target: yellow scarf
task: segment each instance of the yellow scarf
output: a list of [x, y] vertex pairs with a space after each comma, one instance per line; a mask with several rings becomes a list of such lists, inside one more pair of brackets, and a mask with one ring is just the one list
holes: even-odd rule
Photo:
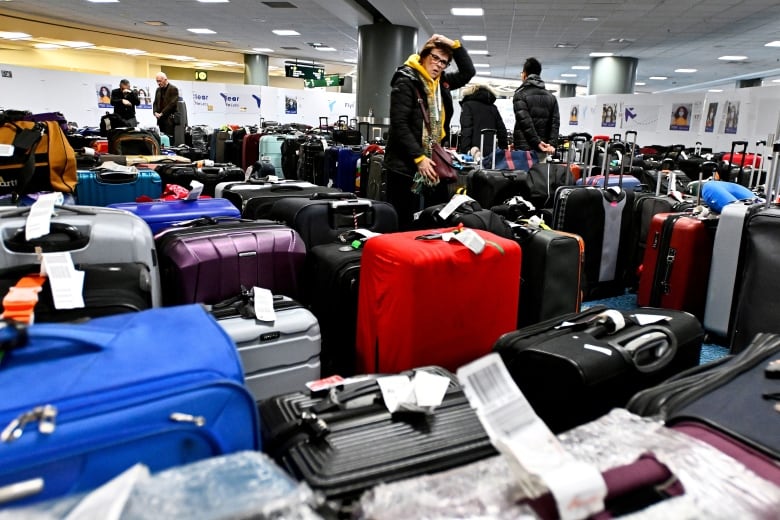
[[[406, 60], [405, 64], [418, 72], [424, 84], [427, 97], [427, 104], [429, 108], [429, 116], [432, 127], [431, 130], [435, 133], [438, 129], [439, 137], [438, 142], [443, 138], [445, 134], [443, 122], [444, 122], [444, 109], [439, 92], [439, 78], [432, 79], [420, 62], [420, 56], [417, 54], [413, 54]], [[424, 143], [426, 138], [427, 129], [424, 129]]]

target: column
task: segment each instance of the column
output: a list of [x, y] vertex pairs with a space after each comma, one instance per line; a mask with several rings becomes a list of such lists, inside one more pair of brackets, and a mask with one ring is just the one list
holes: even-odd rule
[[633, 94], [636, 78], [638, 59], [629, 57], [615, 57], [608, 57], [592, 58], [590, 64], [590, 72], [588, 90], [588, 95], [601, 94]]
[[268, 75], [268, 56], [259, 54], [244, 54], [244, 61], [245, 66], [244, 73], [244, 84], [251, 85], [257, 85], [266, 86], [269, 84]]
[[351, 76], [346, 76], [345, 75], [343, 84], [340, 89], [341, 94], [342, 93], [353, 93], [353, 77]]
[[[370, 24], [358, 27], [358, 53], [356, 109], [356, 116], [360, 122], [368, 121], [383, 124], [389, 124], [391, 80], [396, 68], [404, 63], [409, 56], [417, 52], [417, 28], [381, 23]], [[369, 121], [369, 114], [372, 114], [373, 120]]]
[[559, 98], [565, 98], [576, 97], [576, 90], [577, 84], [559, 84]]

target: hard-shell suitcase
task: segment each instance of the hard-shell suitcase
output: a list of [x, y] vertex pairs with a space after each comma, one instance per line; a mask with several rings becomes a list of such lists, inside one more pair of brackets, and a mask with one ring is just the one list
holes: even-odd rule
[[240, 294], [242, 288], [260, 287], [268, 289], [274, 293], [298, 298], [300, 291], [300, 280], [306, 253], [305, 246], [298, 233], [289, 227], [270, 221], [215, 221], [211, 218], [193, 222], [190, 227], [171, 228], [155, 237], [163, 284], [163, 300], [166, 305], [196, 302], [214, 304]]
[[109, 207], [126, 211], [135, 214], [145, 221], [154, 234], [180, 223], [205, 217], [216, 217], [239, 218], [241, 214], [229, 200], [217, 198], [202, 198], [204, 199], [145, 202], [112, 203]]
[[30, 208], [0, 210], [0, 234], [2, 241], [2, 253], [0, 257], [0, 268], [40, 263], [35, 249], [40, 246], [44, 253], [69, 251], [74, 264], [138, 263], [144, 266], [148, 274], [152, 305], [156, 307], [162, 305], [162, 296], [158, 261], [153, 236], [147, 224], [137, 216], [117, 209], [89, 206], [58, 206], [56, 215], [52, 216], [49, 234], [29, 241], [25, 239], [25, 224]]
[[309, 139], [302, 144], [300, 148], [300, 168], [298, 174], [299, 179], [321, 186], [328, 186], [328, 181], [324, 171], [324, 164], [325, 146], [322, 140], [318, 139]]
[[259, 153], [260, 147], [259, 143], [264, 134], [258, 133], [250, 134], [245, 137], [242, 142], [241, 159], [240, 167], [244, 172], [250, 166], [259, 160], [260, 155]]
[[487, 353], [500, 335], [516, 327], [521, 267], [521, 248], [516, 242], [483, 230], [471, 230], [486, 242], [481, 254], [476, 254], [454, 239], [448, 242], [442, 241], [441, 232], [446, 230], [411, 231], [380, 235], [366, 241], [362, 258], [359, 295], [357, 339], [357, 371], [365, 373], [396, 372], [424, 365], [437, 365], [449, 369], [454, 369]]
[[[364, 491], [380, 483], [443, 470], [495, 454], [485, 431], [453, 375], [437, 367], [425, 367], [417, 369], [450, 378], [450, 382], [442, 403], [428, 413], [402, 412], [390, 413], [384, 403], [375, 377], [344, 384], [323, 395], [317, 395], [304, 391], [271, 398], [260, 403], [264, 449], [295, 477], [305, 482], [316, 491], [321, 491], [334, 507], [343, 513], [348, 513], [352, 502]], [[411, 370], [402, 375], [412, 376]]]
[[200, 182], [203, 186], [202, 194], [214, 197], [216, 185], [222, 182], [244, 182], [245, 174], [241, 168], [229, 163], [216, 163], [212, 166], [201, 166], [197, 164], [162, 164], [155, 167], [164, 185], [171, 184], [179, 185], [189, 189], [193, 180]]
[[25, 500], [34, 501], [90, 490], [139, 462], [156, 471], [220, 454], [261, 448], [256, 404], [243, 384], [241, 365], [233, 342], [200, 305], [167, 308], [151, 309], [142, 312], [98, 318], [82, 324], [34, 324], [27, 329], [26, 336], [8, 336], [8, 341], [19, 341], [17, 347], [5, 352], [0, 380], [6, 396], [0, 409], [0, 421], [3, 425], [1, 449], [0, 486], [24, 482], [31, 495]]
[[258, 320], [254, 311], [254, 299], [251, 288], [237, 296], [211, 306], [209, 310], [235, 343], [242, 362], [246, 385], [257, 401], [276, 395], [297, 391], [304, 387], [305, 383], [320, 379], [320, 362], [321, 340], [319, 324], [314, 315], [295, 300], [282, 295], [273, 296], [274, 321]]
[[354, 146], [334, 145], [325, 151], [325, 176], [332, 181], [332, 186], [349, 193], [355, 193], [357, 188], [356, 183], [357, 182], [356, 175], [362, 152], [362, 147], [358, 145]]
[[637, 391], [650, 387], [688, 368], [698, 365], [704, 333], [698, 320], [691, 314], [676, 310], [641, 308], [631, 311], [619, 311], [598, 305], [581, 312], [562, 316], [505, 334], [494, 344], [494, 351], [500, 355], [511, 375], [539, 417], [556, 433], [598, 418], [614, 407], [624, 406]]
[[[258, 159], [267, 158], [275, 168], [275, 175], [280, 178], [286, 178], [285, 174], [282, 168], [282, 146], [285, 141], [294, 137], [283, 134], [264, 134], [259, 141]], [[295, 179], [295, 174], [288, 178]], [[247, 164], [247, 167], [254, 163], [254, 162]]]
[[133, 202], [140, 196], [146, 196], [150, 198], [159, 198], [162, 193], [162, 183], [159, 175], [152, 170], [144, 169], [131, 173], [94, 169], [92, 170], [77, 170], [77, 176], [76, 197], [79, 205], [102, 206], [107, 206], [112, 203]]
[[686, 311], [701, 319], [703, 318], [715, 231], [718, 223], [717, 219], [700, 218], [690, 213], [661, 213], [654, 216], [649, 229], [637, 294], [637, 305]]
[[394, 207], [390, 203], [358, 198], [352, 193], [335, 192], [337, 193], [317, 193], [308, 198], [297, 197], [283, 198], [274, 203], [268, 214], [269, 219], [279, 221], [298, 231], [307, 248], [337, 240], [339, 235], [352, 229], [361, 228], [377, 233], [390, 233], [398, 230], [398, 217]]

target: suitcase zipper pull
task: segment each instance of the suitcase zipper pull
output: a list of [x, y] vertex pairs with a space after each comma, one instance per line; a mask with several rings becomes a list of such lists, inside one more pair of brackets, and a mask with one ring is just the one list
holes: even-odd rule
[[44, 405], [38, 406], [29, 411], [24, 412], [10, 422], [0, 434], [0, 441], [7, 443], [12, 442], [20, 438], [27, 424], [34, 422], [38, 422], [38, 431], [42, 434], [47, 435], [53, 433], [56, 427], [57, 408], [52, 405]]
[[195, 416], [190, 414], [175, 412], [168, 417], [172, 421], [182, 423], [191, 423], [198, 427], [203, 427], [206, 423], [205, 417], [201, 416]]

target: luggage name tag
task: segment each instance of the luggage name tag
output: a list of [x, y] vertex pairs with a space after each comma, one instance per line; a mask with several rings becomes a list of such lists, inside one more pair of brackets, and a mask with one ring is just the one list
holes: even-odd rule
[[57, 253], [42, 253], [41, 273], [48, 277], [55, 309], [63, 309], [84, 308], [85, 304], [83, 299], [84, 271], [77, 271], [74, 266], [70, 252], [59, 252]]
[[421, 370], [417, 370], [412, 378], [405, 375], [395, 375], [377, 378], [377, 383], [380, 388], [385, 406], [391, 414], [398, 411], [429, 413], [442, 403], [444, 397], [449, 384], [448, 378]]
[[456, 209], [465, 203], [474, 201], [474, 199], [465, 194], [455, 194], [445, 206], [439, 211], [439, 215], [442, 219], [446, 220]]
[[548, 489], [555, 500], [559, 516], [563, 520], [569, 520], [585, 518], [604, 510], [604, 500], [607, 494], [607, 486], [599, 470], [594, 466], [578, 461], [563, 447], [555, 436], [536, 414], [511, 377], [499, 354], [491, 353], [459, 368], [457, 374], [466, 396], [479, 417], [493, 444], [506, 459], [521, 491], [529, 498], [541, 496]]
[[253, 289], [253, 299], [255, 316], [257, 320], [267, 322], [274, 322], [276, 318], [273, 303], [273, 295], [270, 290], [254, 286]]
[[457, 233], [447, 233], [443, 234], [443, 241], [449, 241], [448, 237], [461, 243], [474, 253], [477, 254], [481, 254], [484, 250], [486, 245], [486, 241], [472, 229], [466, 228]]
[[54, 212], [55, 205], [61, 205], [64, 200], [62, 193], [58, 192], [54, 192], [40, 195], [36, 201], [32, 205], [25, 223], [25, 239], [29, 241], [43, 236], [49, 234], [50, 230], [51, 217]]
[[204, 185], [198, 181], [192, 180], [190, 183], [190, 190], [185, 200], [190, 201], [198, 199], [203, 191]]

